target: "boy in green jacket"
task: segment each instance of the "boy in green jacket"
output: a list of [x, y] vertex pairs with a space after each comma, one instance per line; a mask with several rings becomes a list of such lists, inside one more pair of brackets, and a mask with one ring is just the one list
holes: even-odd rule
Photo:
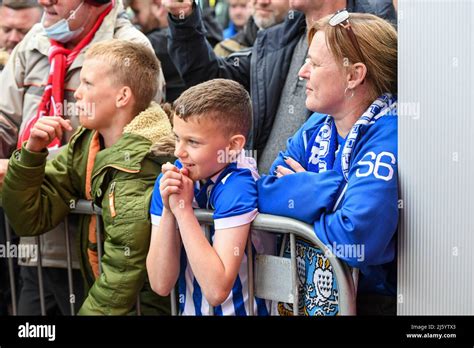
[[[3, 187], [3, 206], [13, 228], [20, 236], [32, 236], [41, 234], [52, 229], [68, 215], [78, 199], [86, 199], [101, 207], [104, 230], [103, 241], [96, 241], [96, 216], [82, 216], [80, 223], [80, 239], [78, 243], [82, 271], [90, 290], [78, 314], [99, 314], [122, 315], [134, 312], [138, 294], [140, 294], [142, 314], [169, 314], [169, 298], [159, 297], [151, 291], [146, 275], [145, 263], [150, 237], [149, 205], [156, 175], [161, 171], [161, 165], [170, 160], [173, 152], [173, 141], [170, 124], [167, 116], [159, 106], [149, 104], [156, 93], [160, 63], [149, 49], [143, 45], [121, 40], [112, 40], [93, 45], [87, 52], [80, 76], [80, 85], [75, 94], [81, 126], [66, 145], [52, 161], [46, 161], [48, 145], [56, 138], [61, 139], [63, 130], [71, 131], [69, 121], [53, 116], [41, 117], [31, 129], [29, 139], [12, 156]], [[97, 258], [97, 242], [102, 243], [104, 252], [101, 260]], [[102, 267], [101, 275], [98, 268], [100, 260]]]

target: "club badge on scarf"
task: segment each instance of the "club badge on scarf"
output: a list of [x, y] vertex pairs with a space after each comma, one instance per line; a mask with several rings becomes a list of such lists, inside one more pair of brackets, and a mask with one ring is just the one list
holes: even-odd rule
[[[20, 133], [18, 139], [17, 148], [21, 148], [22, 144], [29, 139], [33, 127], [41, 117], [56, 116], [63, 117], [63, 109], [65, 76], [68, 69], [85, 46], [90, 44], [101, 25], [104, 19], [111, 11], [115, 4], [114, 0], [101, 15], [100, 15], [93, 27], [85, 37], [72, 49], [67, 49], [60, 43], [50, 39], [51, 46], [48, 55], [50, 65], [50, 69], [47, 84], [40, 102], [38, 108], [36, 115], [28, 121], [23, 129]], [[48, 146], [49, 149], [57, 148], [63, 144], [61, 139], [55, 138]]]

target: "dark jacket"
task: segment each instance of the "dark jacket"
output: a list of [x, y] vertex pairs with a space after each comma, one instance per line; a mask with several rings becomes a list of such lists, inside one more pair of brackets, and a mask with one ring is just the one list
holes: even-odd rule
[[166, 85], [166, 101], [172, 103], [186, 89], [185, 84], [179, 73], [168, 52], [168, 28], [156, 28], [146, 34], [152, 45], [156, 55], [160, 62], [165, 77]]
[[[255, 43], [251, 49], [239, 51], [225, 58], [220, 58], [215, 55], [211, 46], [206, 40], [199, 7], [195, 7], [193, 13], [184, 20], [175, 19], [170, 14], [169, 19], [170, 35], [168, 49], [173, 61], [183, 77], [187, 88], [208, 80], [216, 78], [227, 78], [241, 83], [250, 93], [252, 99], [253, 113], [253, 127], [246, 146], [259, 152], [263, 150], [270, 134], [288, 72], [295, 47], [302, 35], [305, 35], [306, 23], [304, 14], [296, 11], [282, 23], [268, 29], [259, 31]], [[355, 0], [348, 0], [348, 11], [375, 12], [370, 6], [370, 0], [365, 0], [355, 3]]]
[[[156, 28], [145, 34], [150, 41], [157, 57], [161, 63], [166, 82], [166, 101], [171, 103], [180, 96], [180, 94], [187, 88], [168, 52], [168, 38], [169, 32], [168, 28]], [[218, 24], [209, 11], [204, 13], [204, 24], [207, 32], [206, 37], [208, 41], [212, 43], [214, 42], [219, 43], [222, 39], [222, 32]]]
[[239, 43], [241, 45], [248, 47], [252, 47], [256, 39], [258, 32], [259, 29], [255, 22], [252, 15], [248, 21], [243, 30], [237, 33], [232, 39]]

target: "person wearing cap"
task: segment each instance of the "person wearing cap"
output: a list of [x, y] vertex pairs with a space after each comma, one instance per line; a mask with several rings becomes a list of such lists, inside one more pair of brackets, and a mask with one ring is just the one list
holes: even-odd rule
[[0, 25], [0, 71], [3, 69], [14, 47], [23, 39], [26, 34], [41, 18], [42, 11], [36, 0], [4, 0], [2, 5], [0, 5], [0, 16], [1, 20]]
[[[75, 104], [74, 93], [80, 84], [80, 73], [88, 46], [98, 42], [113, 39], [124, 39], [144, 44], [152, 50], [149, 40], [131, 24], [124, 10], [121, 0], [37, 0], [45, 12], [40, 23], [35, 25], [13, 51], [10, 59], [0, 77], [0, 160], [0, 188], [8, 163], [7, 158], [28, 139], [31, 130], [37, 120], [42, 116], [59, 116], [71, 122], [72, 130], [64, 132], [61, 138], [51, 143], [48, 148], [50, 158], [56, 155], [61, 147], [67, 143], [79, 125]], [[95, 280], [90, 271], [91, 267], [90, 260], [97, 253], [96, 242], [91, 234], [88, 239], [81, 241], [90, 247], [89, 252], [78, 255], [73, 247], [74, 288], [76, 293], [69, 297], [65, 241], [65, 225], [61, 223], [51, 231], [40, 236], [45, 298], [48, 302], [46, 306], [47, 314], [70, 314], [70, 298], [74, 305], [76, 313], [81, 306], [83, 295], [81, 287], [83, 277], [86, 294]], [[20, 294], [18, 310], [20, 315], [40, 315], [37, 281], [36, 259], [25, 258], [19, 260], [23, 266], [21, 273], [24, 284]], [[153, 295], [151, 289], [140, 292], [147, 298], [146, 304], [142, 303], [142, 313], [169, 314], [169, 299]], [[158, 81], [158, 93], [153, 99], [161, 103], [164, 86], [164, 78], [161, 69]], [[93, 307], [85, 314], [98, 314], [103, 313], [100, 307]], [[36, 244], [34, 237], [22, 238], [21, 243]], [[69, 226], [69, 230], [76, 230], [75, 222], [71, 216]], [[75, 233], [72, 231], [71, 240], [75, 240]], [[81, 266], [84, 278], [78, 270]]]

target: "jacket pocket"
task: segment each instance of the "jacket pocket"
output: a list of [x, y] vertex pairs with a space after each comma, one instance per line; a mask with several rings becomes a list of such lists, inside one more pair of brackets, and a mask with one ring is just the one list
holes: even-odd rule
[[147, 187], [144, 183], [136, 180], [118, 181], [113, 180], [110, 184], [106, 194], [104, 195], [103, 202], [107, 208], [108, 217], [113, 224], [145, 220], [148, 218], [148, 208], [146, 204], [147, 196], [146, 198]]

